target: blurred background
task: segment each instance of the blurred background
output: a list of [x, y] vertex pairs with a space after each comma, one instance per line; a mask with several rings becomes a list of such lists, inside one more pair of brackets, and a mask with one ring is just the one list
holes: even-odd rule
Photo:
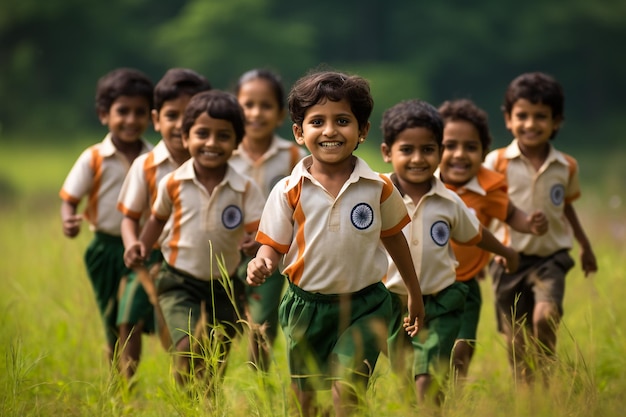
[[[275, 0], [58, 0], [47, 2], [36, 0], [3, 0], [0, 4], [0, 142], [23, 134], [54, 142], [79, 132], [102, 131], [96, 118], [93, 99], [97, 79], [111, 69], [122, 66], [142, 69], [156, 82], [169, 67], [188, 67], [205, 74], [216, 88], [231, 90], [240, 74], [254, 67], [267, 67], [282, 75], [287, 91], [296, 78], [321, 65], [364, 76], [371, 81], [375, 103], [369, 146], [380, 144], [379, 122], [382, 112], [397, 101], [410, 98], [423, 98], [436, 106], [446, 99], [469, 97], [489, 113], [495, 148], [511, 141], [503, 125], [500, 107], [507, 83], [522, 72], [540, 70], [555, 76], [563, 85], [566, 93], [565, 124], [555, 145], [567, 151], [624, 149], [625, 128], [622, 118], [626, 111], [626, 0], [528, 0], [521, 2], [494, 0], [463, 1], [459, 0], [420, 1], [412, 0], [318, 0], [314, 2]], [[289, 123], [284, 123], [284, 136], [291, 137]], [[88, 138], [88, 143], [100, 141], [100, 134]]]

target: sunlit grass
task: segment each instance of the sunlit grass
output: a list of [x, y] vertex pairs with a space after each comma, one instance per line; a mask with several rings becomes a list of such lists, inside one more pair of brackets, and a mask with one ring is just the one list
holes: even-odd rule
[[[69, 168], [84, 146], [77, 143], [68, 149], [49, 146], [2, 145], [0, 156], [0, 178], [6, 187], [0, 189], [0, 275], [3, 286], [0, 298], [0, 416], [153, 416], [189, 415], [260, 416], [288, 415], [290, 392], [282, 335], [278, 337], [273, 364], [267, 375], [253, 371], [247, 362], [247, 349], [245, 337], [235, 342], [217, 405], [184, 395], [172, 381], [170, 359], [155, 337], [144, 336], [144, 354], [138, 373], [138, 381], [133, 391], [125, 391], [105, 361], [103, 331], [81, 257], [91, 236], [86, 228], [73, 241], [62, 236], [58, 211], [59, 203], [57, 192]], [[559, 335], [558, 355], [560, 363], [548, 389], [516, 389], [509, 371], [503, 341], [495, 330], [490, 280], [481, 283], [484, 303], [476, 354], [470, 370], [470, 379], [463, 389], [451, 389], [441, 414], [447, 416], [619, 416], [623, 414], [621, 395], [626, 389], [626, 329], [620, 321], [626, 314], [626, 264], [626, 239], [622, 227], [626, 224], [623, 207], [618, 204], [608, 205], [612, 193], [617, 194], [623, 182], [607, 175], [601, 186], [584, 188], [582, 200], [576, 206], [595, 248], [601, 272], [591, 279], [585, 279], [577, 266], [568, 274], [564, 318]], [[411, 394], [389, 370], [386, 358], [382, 357], [377, 368], [361, 416], [435, 415], [437, 410], [416, 408]], [[376, 169], [385, 170], [376, 149], [362, 148], [356, 152]], [[599, 165], [595, 172], [610, 172], [610, 167]], [[606, 165], [616, 163], [613, 158], [602, 158]], [[330, 402], [328, 393], [321, 393], [322, 400]], [[577, 247], [571, 254], [577, 258]]]

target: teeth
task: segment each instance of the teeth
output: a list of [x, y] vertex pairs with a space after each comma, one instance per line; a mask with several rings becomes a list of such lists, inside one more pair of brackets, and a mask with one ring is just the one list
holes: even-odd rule
[[328, 148], [331, 147], [336, 147], [341, 145], [341, 143], [339, 142], [324, 142], [319, 144], [321, 145], [319, 146]]

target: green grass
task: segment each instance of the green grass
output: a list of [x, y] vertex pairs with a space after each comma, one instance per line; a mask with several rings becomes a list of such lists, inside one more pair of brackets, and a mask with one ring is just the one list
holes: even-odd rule
[[[26, 146], [20, 144], [0, 145], [0, 275], [3, 286], [0, 298], [0, 416], [154, 416], [189, 415], [258, 416], [287, 415], [290, 394], [283, 340], [279, 334], [272, 371], [266, 376], [256, 374], [246, 363], [246, 344], [244, 338], [235, 344], [224, 381], [215, 399], [199, 399], [185, 395], [176, 388], [171, 377], [169, 358], [154, 337], [144, 337], [144, 356], [138, 372], [138, 384], [131, 393], [119, 388], [119, 380], [111, 374], [104, 358], [104, 337], [91, 289], [84, 270], [82, 255], [91, 236], [85, 228], [76, 240], [65, 239], [61, 231], [57, 193], [68, 170], [86, 144]], [[584, 179], [583, 199], [577, 205], [581, 219], [593, 241], [601, 272], [594, 279], [584, 279], [578, 265], [568, 276], [564, 320], [560, 330], [558, 350], [559, 365], [548, 389], [525, 389], [514, 386], [508, 367], [503, 342], [495, 330], [490, 282], [482, 283], [484, 303], [476, 356], [470, 370], [470, 381], [462, 391], [451, 391], [441, 415], [452, 416], [618, 416], [623, 414], [622, 394], [626, 389], [626, 328], [620, 321], [626, 314], [625, 258], [626, 251], [623, 210], [613, 197], [623, 190], [624, 169], [618, 156], [586, 155], [580, 164], [600, 176], [596, 187], [592, 179]], [[377, 416], [436, 415], [433, 409], [416, 409], [402, 385], [389, 371], [384, 356], [377, 367], [362, 415]], [[378, 169], [385, 171], [389, 168], [380, 162], [377, 150], [364, 147], [356, 152]], [[328, 393], [321, 393], [321, 399], [329, 401]]]

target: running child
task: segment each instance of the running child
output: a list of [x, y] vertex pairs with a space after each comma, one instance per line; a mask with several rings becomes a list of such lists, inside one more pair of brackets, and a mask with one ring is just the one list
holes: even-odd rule
[[495, 264], [492, 270], [499, 323], [507, 338], [510, 363], [517, 379], [528, 382], [533, 380], [533, 369], [540, 369], [546, 377], [556, 352], [558, 326], [562, 316], [566, 274], [575, 264], [569, 254], [575, 237], [579, 245], [581, 266], [586, 276], [597, 271], [597, 262], [590, 243], [572, 204], [580, 195], [578, 164], [574, 158], [556, 149], [551, 143], [558, 133], [564, 118], [564, 94], [560, 83], [551, 76], [540, 72], [523, 73], [510, 83], [505, 93], [503, 108], [505, 124], [514, 138], [509, 146], [491, 151], [485, 158], [485, 166], [505, 175], [508, 185], [508, 193], [512, 202], [527, 213], [540, 208], [548, 218], [549, 232], [539, 237], [507, 229], [508, 235], [505, 239], [521, 256], [520, 267], [517, 273], [511, 275]]
[[[72, 239], [79, 234], [83, 217], [87, 220], [94, 236], [85, 253], [85, 263], [105, 330], [108, 357], [111, 361], [119, 341], [116, 323], [118, 308], [118, 289], [122, 276], [127, 273], [123, 258], [124, 250], [120, 228], [123, 214], [116, 209], [117, 198], [129, 168], [135, 159], [153, 147], [141, 137], [149, 125], [153, 96], [153, 83], [145, 74], [135, 69], [121, 68], [109, 72], [98, 80], [96, 91], [96, 110], [100, 122], [108, 128], [108, 133], [102, 142], [91, 146], [82, 153], [67, 176], [60, 192], [63, 233]], [[77, 213], [80, 202], [87, 197], [84, 215]]]
[[[121, 233], [126, 252], [132, 253], [139, 250], [138, 237], [142, 221], [146, 220], [150, 213], [150, 208], [156, 198], [156, 188], [160, 180], [168, 173], [174, 170], [189, 158], [189, 153], [182, 143], [182, 119], [187, 104], [194, 94], [210, 89], [210, 84], [206, 78], [192, 70], [183, 68], [174, 68], [167, 71], [155, 86], [152, 118], [154, 129], [162, 135], [162, 140], [158, 142], [152, 151], [137, 158], [133, 163], [127, 175], [118, 198], [118, 208], [124, 215], [121, 225]], [[120, 339], [124, 341], [124, 348], [121, 355], [122, 368], [128, 378], [133, 376], [138, 366], [142, 348], [142, 333], [152, 333], [157, 326], [163, 344], [168, 350], [171, 343], [168, 332], [163, 323], [154, 322], [155, 315], [154, 306], [158, 308], [156, 292], [153, 281], [161, 263], [162, 255], [158, 244], [153, 250], [143, 267], [127, 263], [126, 266], [134, 269], [122, 282], [120, 305], [117, 321], [120, 331]], [[162, 317], [157, 309], [157, 320]], [[163, 233], [167, 233], [170, 228], [166, 226]]]
[[[429, 104], [420, 100], [408, 100], [399, 103], [385, 111], [382, 118], [383, 141], [381, 148], [383, 159], [393, 165], [393, 172], [389, 176], [402, 195], [412, 222], [404, 227], [403, 231], [409, 244], [412, 257], [420, 281], [425, 309], [425, 320], [416, 337], [409, 337], [401, 331], [407, 296], [407, 289], [399, 276], [396, 264], [390, 261], [386, 284], [392, 295], [393, 313], [389, 334], [389, 357], [394, 371], [403, 373], [406, 353], [412, 350], [413, 362], [411, 377], [420, 403], [430, 400], [442, 401], [442, 386], [430, 386], [434, 382], [445, 379], [448, 373], [450, 357], [461, 323], [461, 317], [468, 288], [456, 281], [456, 262], [450, 244], [451, 239], [462, 245], [475, 245], [505, 257], [507, 266], [514, 271], [517, 267], [518, 257], [516, 252], [500, 243], [488, 230], [483, 228], [476, 217], [455, 193], [451, 192], [434, 174], [440, 162], [442, 153], [443, 122], [437, 110]], [[434, 398], [426, 393], [436, 393]]]
[[[514, 229], [522, 233], [544, 234], [548, 228], [547, 218], [539, 209], [528, 215], [511, 203], [507, 193], [506, 181], [503, 175], [485, 168], [482, 164], [491, 144], [487, 114], [470, 100], [460, 99], [445, 102], [438, 108], [444, 123], [443, 152], [439, 169], [435, 174], [443, 181], [447, 188], [457, 193], [484, 226], [489, 227], [493, 219], [505, 222]], [[476, 246], [459, 245], [452, 241], [451, 245], [459, 265], [456, 270], [457, 280], [468, 288], [468, 293], [462, 315], [461, 327], [454, 346], [453, 357], [453, 364], [458, 377], [466, 378], [475, 347], [479, 318], [482, 302], [481, 293], [478, 280], [484, 278], [484, 270], [492, 255]]]
[[[230, 161], [231, 165], [243, 173], [253, 178], [259, 186], [266, 199], [275, 184], [281, 179], [288, 176], [297, 163], [306, 155], [305, 149], [293, 142], [282, 138], [276, 134], [276, 130], [283, 122], [285, 115], [285, 96], [282, 83], [277, 74], [265, 69], [253, 69], [240, 76], [236, 89], [236, 94], [246, 116], [246, 133], [240, 146], [234, 151]], [[278, 323], [278, 307], [286, 282], [281, 272], [277, 270], [262, 287], [246, 286], [247, 306], [251, 322], [250, 359], [258, 369], [267, 370], [270, 364], [270, 349], [277, 335]], [[251, 257], [255, 255], [259, 245], [252, 236], [247, 236], [241, 246], [245, 255], [239, 274], [245, 282], [247, 265]]]
[[[234, 95], [222, 91], [212, 90], [195, 94], [186, 107], [182, 123], [183, 143], [192, 157], [160, 181], [150, 217], [141, 231], [138, 252], [131, 246], [125, 255], [131, 265], [139, 261], [145, 261], [160, 237], [167, 222], [171, 221], [170, 232], [164, 236], [161, 245], [163, 263], [156, 282], [158, 301], [172, 339], [176, 381], [185, 386], [194, 380], [206, 382], [209, 388], [215, 387], [224, 371], [232, 339], [241, 331], [240, 314], [242, 306], [243, 287], [234, 275], [240, 262], [239, 244], [246, 233], [253, 233], [257, 228], [264, 202], [262, 194], [252, 179], [240, 174], [228, 164], [228, 160], [244, 136], [244, 114]], [[205, 358], [209, 350], [211, 357]]]
[[280, 265], [290, 284], [280, 304], [279, 320], [286, 338], [292, 386], [303, 416], [314, 415], [316, 390], [331, 388], [336, 416], [355, 412], [384, 344], [391, 312], [390, 297], [382, 282], [387, 270], [387, 259], [381, 241], [392, 255], [405, 282], [409, 295], [406, 331], [413, 335], [422, 324], [423, 308], [420, 289], [406, 241], [401, 230], [409, 221], [402, 199], [389, 179], [372, 171], [363, 160], [352, 153], [367, 137], [373, 103], [368, 82], [361, 77], [330, 71], [310, 73], [297, 81], [290, 92], [288, 101], [294, 136], [298, 144], [305, 145], [311, 154], [299, 162], [290, 175], [274, 186], [265, 206], [256, 240], [263, 244], [248, 266], [248, 284], [261, 286]]

